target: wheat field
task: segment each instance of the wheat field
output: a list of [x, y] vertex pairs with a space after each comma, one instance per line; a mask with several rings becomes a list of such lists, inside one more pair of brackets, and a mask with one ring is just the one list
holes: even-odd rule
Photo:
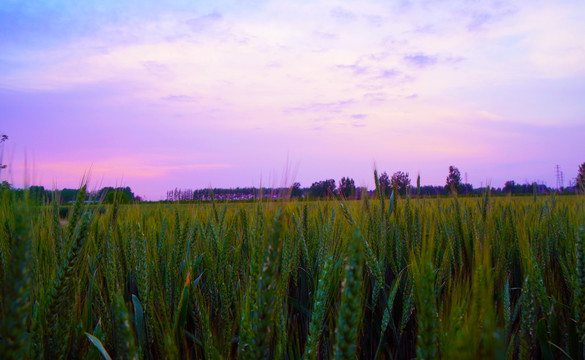
[[585, 197], [548, 195], [525, 198], [483, 196], [472, 198], [387, 198], [316, 201], [261, 201], [253, 203], [225, 203], [113, 205], [84, 205], [85, 190], [83, 186], [67, 219], [62, 219], [56, 200], [40, 206], [7, 191], [0, 193], [0, 353], [4, 359], [459, 359], [584, 359], [585, 303]]

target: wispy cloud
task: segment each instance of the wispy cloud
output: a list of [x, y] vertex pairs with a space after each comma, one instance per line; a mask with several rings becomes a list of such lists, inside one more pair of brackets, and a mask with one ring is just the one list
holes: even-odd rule
[[153, 75], [163, 77], [169, 75], [170, 71], [169, 66], [166, 64], [154, 61], [144, 61], [146, 62], [142, 62], [142, 66], [147, 70], [147, 72]]
[[357, 19], [357, 15], [354, 13], [346, 9], [339, 6], [336, 7], [332, 9], [331, 9], [330, 13], [332, 17], [345, 22], [349, 21], [353, 21]]
[[351, 117], [351, 126], [355, 128], [361, 128], [366, 127], [365, 119], [367, 118], [367, 114], [352, 114]]
[[385, 102], [388, 98], [388, 94], [384, 92], [366, 92], [362, 97], [362, 99], [369, 103], [378, 103]]
[[477, 13], [472, 15], [472, 19], [467, 26], [467, 29], [471, 31], [482, 29], [483, 26], [492, 20], [492, 16], [490, 14], [486, 13]]
[[337, 113], [342, 112], [343, 109], [350, 105], [355, 103], [355, 100], [351, 99], [347, 100], [343, 100], [334, 102], [322, 103], [312, 103], [284, 109], [285, 113], [308, 112], [314, 112]]
[[366, 15], [366, 18], [369, 23], [376, 27], [380, 27], [383, 25], [384, 19], [382, 16], [376, 15]]
[[174, 102], [194, 102], [196, 99], [197, 98], [193, 96], [183, 95], [171, 95], [160, 98], [162, 99], [162, 100]]
[[315, 30], [314, 32], [313, 30], [313, 35], [319, 39], [326, 40], [333, 40], [338, 39], [338, 35], [329, 32], [319, 31]]
[[427, 55], [420, 53], [418, 54], [412, 54], [404, 56], [403, 58], [407, 63], [416, 67], [423, 68], [428, 67], [434, 65], [438, 62], [438, 57], [436, 56]]
[[223, 17], [221, 13], [214, 11], [214, 12], [201, 16], [187, 20], [186, 22], [193, 31], [198, 32], [202, 31], [217, 23], [221, 21]]
[[336, 67], [340, 69], [347, 69], [351, 71], [354, 75], [360, 75], [365, 73], [370, 69], [366, 66], [361, 66], [357, 63], [353, 63], [355, 64], [347, 65], [337, 65]]
[[400, 72], [394, 69], [390, 69], [386, 70], [382, 70], [380, 73], [379, 78], [387, 79], [392, 78], [394, 78], [401, 74], [400, 73]]

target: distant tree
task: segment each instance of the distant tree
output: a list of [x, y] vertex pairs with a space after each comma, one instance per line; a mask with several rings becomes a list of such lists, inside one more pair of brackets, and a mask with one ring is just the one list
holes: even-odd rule
[[[120, 191], [127, 195], [130, 201], [133, 201], [134, 199], [134, 194], [130, 187], [126, 187], [122, 188], [118, 188], [115, 190]], [[191, 200], [192, 198], [192, 191], [190, 191], [191, 193]]]
[[473, 192], [473, 185], [469, 183], [465, 183], [460, 185], [460, 192], [464, 194], [472, 194]]
[[359, 187], [361, 188], [356, 188], [356, 199], [359, 200], [365, 197], [368, 197], [368, 192], [367, 187]]
[[378, 181], [379, 183], [380, 188], [383, 194], [389, 196], [392, 190], [392, 186], [390, 177], [388, 176], [387, 172], [383, 172], [380, 176]]
[[297, 182], [295, 182], [292, 186], [290, 190], [290, 197], [293, 198], [298, 198], [302, 197], [303, 193], [301, 189], [301, 184]]
[[316, 182], [311, 185], [310, 192], [311, 197], [317, 197], [321, 198], [324, 197], [328, 197], [334, 194], [336, 186], [334, 178], [322, 181]]
[[425, 185], [420, 187], [420, 195], [432, 196], [449, 194], [445, 190], [445, 186], [444, 186]]
[[116, 196], [120, 204], [126, 204], [130, 202], [131, 200], [127, 193], [121, 191], [115, 190], [117, 191], [112, 191], [107, 194], [105, 201], [105, 203], [111, 204], [115, 202]]
[[391, 180], [392, 186], [396, 186], [397, 190], [400, 195], [406, 195], [410, 187], [410, 182], [409, 175], [410, 174], [400, 171], [393, 173]]
[[11, 184], [6, 181], [2, 181], [2, 183], [0, 185], [0, 190], [11, 190], [12, 188]]
[[576, 179], [577, 187], [580, 187], [582, 192], [585, 192], [585, 162], [579, 166], [577, 178]]
[[29, 193], [32, 201], [37, 203], [44, 202], [48, 195], [43, 186], [30, 186], [29, 189]]
[[445, 188], [446, 192], [450, 194], [455, 194], [460, 190], [461, 180], [461, 174], [459, 170], [454, 166], [450, 166], [449, 169], [449, 173], [446, 179], [446, 183]]
[[106, 198], [109, 193], [114, 191], [116, 190], [112, 187], [104, 187], [98, 191], [96, 195], [96, 199], [101, 201], [105, 201]]
[[505, 193], [513, 193], [515, 192], [515, 188], [516, 186], [515, 181], [511, 180], [507, 181], [506, 181], [505, 185], [502, 191]]
[[328, 197], [334, 195], [336, 192], [336, 187], [335, 180], [333, 179], [328, 179], [323, 182], [323, 195], [324, 197]]
[[348, 177], [348, 178], [343, 177], [340, 182], [339, 187], [339, 193], [342, 197], [347, 198], [355, 197], [356, 189], [354, 180]]
[[107, 187], [102, 187], [95, 195], [95, 199], [98, 200], [102, 201], [106, 200], [108, 195], [113, 192], [117, 192], [116, 191], [124, 193], [128, 197], [129, 201], [133, 201], [135, 197], [130, 187], [119, 188]]
[[62, 189], [59, 196], [61, 201], [61, 202], [65, 203], [74, 201], [77, 197], [78, 190], [76, 189], [69, 189], [63, 188], [65, 189]]
[[313, 197], [317, 198], [322, 196], [322, 182], [314, 182], [311, 186], [309, 190], [309, 193], [311, 197]]

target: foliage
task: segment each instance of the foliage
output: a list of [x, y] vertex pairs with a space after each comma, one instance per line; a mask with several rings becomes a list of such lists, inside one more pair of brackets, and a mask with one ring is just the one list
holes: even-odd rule
[[379, 191], [378, 200], [365, 197], [360, 201], [259, 201], [252, 203], [171, 204], [103, 205], [107, 210], [101, 214], [85, 203], [86, 187], [77, 190], [77, 198], [65, 222], [59, 218], [59, 203], [31, 204], [31, 194], [19, 198], [14, 191], [0, 190], [0, 353], [4, 359], [160, 359], [331, 359], [335, 358], [384, 359], [438, 358], [443, 359], [547, 358], [583, 360], [585, 343], [584, 298], [585, 198], [581, 196], [491, 197], [489, 190], [480, 198], [415, 199], [394, 197], [389, 201]]
[[115, 191], [109, 191], [106, 196], [104, 200], [104, 202], [108, 204], [112, 204], [117, 201], [121, 204], [126, 204], [130, 203], [131, 200], [128, 194], [124, 192], [113, 190]]
[[[187, 200], [206, 201], [210, 201], [212, 197], [216, 200], [246, 200], [269, 199], [279, 199], [291, 197], [291, 191], [298, 196], [300, 190], [302, 196], [306, 189], [300, 189], [300, 184], [298, 183], [294, 183], [292, 188], [257, 188], [253, 187], [245, 188], [228, 188], [198, 189], [194, 191], [189, 189], [182, 190], [178, 189], [171, 190], [167, 192], [167, 201], [182, 201]], [[298, 185], [298, 190], [294, 187]]]
[[576, 180], [577, 186], [579, 186], [582, 192], [585, 192], [585, 162], [579, 166], [578, 173]]
[[539, 185], [535, 183], [529, 184], [516, 184], [514, 180], [506, 181], [505, 185], [502, 189], [502, 192], [506, 194], [529, 194], [533, 192], [535, 188], [542, 190], [539, 192], [546, 192], [548, 191], [544, 185]]
[[504, 188], [502, 190], [507, 193], [514, 193], [514, 190], [516, 186], [515, 181], [511, 180], [507, 181], [506, 180]]
[[391, 183], [397, 187], [397, 190], [400, 195], [407, 195], [409, 191], [410, 187], [410, 183], [409, 174], [401, 171], [398, 171], [393, 174], [391, 179]]
[[348, 177], [348, 178], [343, 177], [340, 182], [339, 187], [339, 195], [346, 199], [354, 197], [356, 192], [356, 189], [354, 180]]
[[290, 193], [290, 197], [293, 198], [299, 198], [303, 196], [303, 192], [301, 188], [301, 184], [297, 182], [295, 182], [291, 187]]
[[[52, 201], [52, 199], [58, 198], [61, 203], [73, 203], [78, 197], [79, 189], [74, 189], [50, 190], [46, 189], [42, 186], [30, 186], [28, 189], [29, 198], [35, 203], [46, 203]], [[102, 200], [112, 204], [112, 194], [116, 192], [121, 194], [122, 200], [125, 203], [133, 201], [135, 197], [130, 187], [120, 187], [116, 188], [110, 187], [105, 187], [93, 192], [86, 192], [83, 201], [91, 201], [96, 202]], [[13, 189], [18, 197], [24, 198], [24, 190], [20, 189]], [[10, 184], [6, 183], [6, 188], [11, 189]]]
[[451, 166], [450, 165], [448, 175], [446, 179], [446, 182], [445, 189], [448, 193], [453, 194], [457, 194], [461, 189], [461, 174], [457, 167]]
[[378, 180], [379, 182], [380, 190], [387, 196], [389, 196], [392, 191], [392, 183], [390, 178], [387, 172], [383, 172], [380, 176]]
[[107, 199], [110, 193], [118, 192], [119, 193], [123, 194], [123, 198], [127, 201], [133, 201], [135, 197], [134, 193], [133, 192], [130, 187], [119, 187], [115, 188], [111, 187], [105, 187], [101, 189], [94, 195], [94, 198], [99, 199]]
[[309, 190], [310, 196], [314, 198], [322, 198], [329, 197], [335, 194], [336, 185], [334, 179], [329, 179], [327, 180], [319, 181], [312, 184]]

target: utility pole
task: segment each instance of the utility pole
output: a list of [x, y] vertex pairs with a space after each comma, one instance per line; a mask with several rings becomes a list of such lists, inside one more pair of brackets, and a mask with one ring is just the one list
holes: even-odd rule
[[8, 138], [8, 136], [6, 135], [1, 135], [0, 138], [0, 144], [1, 148], [0, 153], [0, 180], [1, 178], [1, 171], [7, 167], [8, 166], [2, 163], [3, 159], [3, 151], [4, 147], [3, 144]]

